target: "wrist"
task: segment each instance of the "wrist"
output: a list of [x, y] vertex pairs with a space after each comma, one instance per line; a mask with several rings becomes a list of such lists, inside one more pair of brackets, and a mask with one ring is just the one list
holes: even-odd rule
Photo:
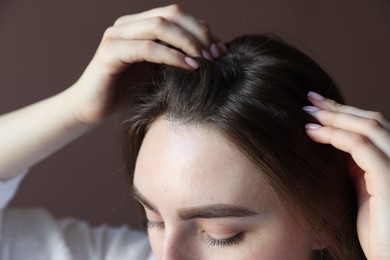
[[92, 126], [97, 125], [115, 111], [115, 105], [113, 101], [114, 89], [112, 76], [108, 75], [97, 65], [91, 62], [78, 80], [61, 94], [69, 108], [76, 122], [81, 125]]
[[65, 119], [65, 126], [70, 129], [74, 129], [87, 130], [91, 129], [97, 126], [100, 121], [96, 121], [90, 120], [85, 117], [83, 112], [81, 108], [82, 99], [77, 92], [76, 84], [67, 89], [53, 97], [53, 98], [57, 99], [56, 102], [62, 108]]

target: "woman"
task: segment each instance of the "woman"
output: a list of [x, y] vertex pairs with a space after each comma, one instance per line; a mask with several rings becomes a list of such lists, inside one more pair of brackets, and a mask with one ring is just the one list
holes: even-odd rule
[[[324, 143], [324, 132], [336, 130], [308, 122], [338, 119], [328, 109], [337, 106], [314, 91], [340, 102], [341, 97], [330, 77], [310, 59], [295, 49], [270, 36], [249, 35], [237, 38], [228, 44], [229, 52], [212, 62], [205, 59], [199, 69], [193, 72], [167, 67], [159, 80], [143, 92], [131, 107], [127, 120], [127, 146], [130, 180], [134, 180], [135, 195], [145, 208], [150, 239], [153, 250], [159, 257], [169, 255], [173, 258], [213, 259], [217, 254], [219, 258], [236, 259], [364, 259], [356, 232], [356, 201], [351, 178], [347, 172], [343, 154], [331, 147], [313, 143], [304, 131], [305, 123], [309, 135], [315, 140]], [[389, 134], [383, 129], [383, 138]], [[341, 121], [349, 118], [343, 115]], [[354, 174], [362, 174], [354, 169]]]
[[[349, 180], [342, 168], [343, 163], [336, 151], [320, 145], [316, 146], [301, 134], [306, 122], [317, 120], [306, 125], [308, 136], [316, 142], [330, 144], [352, 155], [350, 167], [358, 197], [358, 234], [362, 249], [368, 259], [386, 259], [389, 255], [390, 234], [387, 219], [389, 215], [389, 133], [383, 126], [385, 122], [378, 114], [340, 105], [311, 91], [308, 100], [314, 105], [309, 107], [301, 92], [308, 91], [307, 75], [313, 75], [313, 90], [321, 91], [321, 86], [315, 87], [317, 78], [324, 84], [331, 81], [315, 64], [297, 52], [274, 40], [275, 47], [295, 55], [292, 61], [302, 59], [313, 68], [294, 79], [305, 86], [296, 93], [291, 89], [292, 99], [281, 90], [280, 106], [293, 107], [294, 111], [276, 110], [262, 123], [279, 122], [273, 118], [291, 118], [297, 139], [285, 138], [280, 129], [263, 127], [264, 134], [278, 136], [281, 140], [262, 140], [261, 146], [268, 154], [260, 151], [252, 156], [246, 152], [252, 143], [246, 140], [261, 140], [259, 133], [254, 131], [245, 139], [232, 138], [237, 127], [253, 128], [241, 124], [234, 127], [204, 116], [209, 108], [232, 108], [220, 105], [215, 107], [209, 101], [216, 97], [226, 97], [237, 79], [250, 74], [256, 63], [247, 67], [242, 63], [245, 59], [235, 46], [257, 46], [248, 39], [231, 44], [230, 51], [212, 35], [206, 24], [184, 13], [176, 6], [169, 6], [118, 19], [114, 26], [107, 30], [95, 56], [78, 82], [65, 91], [53, 97], [0, 118], [1, 146], [0, 163], [2, 201], [4, 206], [23, 175], [19, 174], [64, 145], [92, 129], [114, 110], [115, 83], [122, 72], [132, 63], [143, 61], [162, 63], [181, 68], [181, 70], [167, 70], [158, 88], [142, 90], [141, 99], [135, 103], [127, 121], [130, 144], [127, 148], [130, 156], [137, 157], [136, 165], [128, 164], [134, 170], [134, 195], [145, 207], [151, 245], [157, 259], [308, 259], [317, 257], [316, 251], [324, 257], [351, 256], [358, 260], [362, 257], [356, 235], [352, 234], [348, 242], [342, 241], [342, 232], [332, 236], [335, 227], [342, 227], [340, 223], [329, 223], [332, 219], [344, 221], [349, 231], [354, 223], [353, 190], [334, 189], [339, 193], [326, 195], [343, 200], [329, 216], [321, 219], [302, 214], [314, 208], [313, 216], [322, 216], [321, 207], [312, 207], [315, 200], [332, 210], [330, 198], [322, 202], [316, 197], [308, 205], [296, 203], [308, 201], [304, 196], [318, 194], [310, 185], [299, 185], [300, 181], [310, 178], [306, 171], [303, 179], [295, 179], [285, 174], [286, 182], [278, 176], [289, 167], [295, 170], [305, 162], [297, 156], [290, 160], [291, 164], [276, 164], [278, 156], [291, 156], [288, 150], [273, 154], [272, 144], [281, 144], [294, 151], [299, 150], [292, 145], [309, 147], [318, 147], [313, 151], [330, 156], [332, 162], [325, 166], [333, 170], [330, 174], [344, 174], [334, 178], [338, 187], [349, 187]], [[144, 259], [151, 256], [145, 236], [125, 229], [91, 228], [81, 222], [73, 220], [56, 221], [44, 211], [20, 211], [7, 209], [3, 211], [1, 250], [2, 259]], [[286, 78], [290, 83], [289, 64], [284, 64], [283, 71], [268, 71], [269, 80], [280, 86]], [[256, 122], [265, 118], [253, 116], [253, 111], [246, 111], [247, 123]], [[241, 62], [242, 75], [237, 76], [232, 65]], [[296, 111], [296, 103], [303, 106], [310, 115], [304, 116], [300, 109]], [[243, 104], [239, 94], [230, 106]], [[246, 98], [257, 105], [263, 105], [248, 94]], [[26, 123], [36, 130], [32, 133], [24, 129]], [[339, 98], [336, 90], [332, 87], [331, 98]], [[345, 208], [351, 204], [351, 212], [337, 211]], [[294, 188], [298, 184], [294, 197], [288, 198]], [[343, 247], [338, 248], [334, 241], [341, 241]], [[209, 106], [193, 108], [193, 104]], [[310, 166], [320, 170], [322, 165]], [[264, 160], [256, 160], [260, 153]], [[312, 180], [319, 180], [316, 172]], [[298, 141], [291, 145], [286, 140]], [[282, 130], [289, 126], [281, 123]], [[310, 158], [318, 158], [314, 155], [307, 153]], [[284, 51], [277, 57], [282, 60]], [[228, 90], [220, 89], [229, 84]], [[258, 53], [247, 50], [242, 53]], [[286, 75], [285, 79], [274, 76]], [[186, 74], [182, 69], [192, 71]], [[49, 111], [56, 111], [54, 116]]]

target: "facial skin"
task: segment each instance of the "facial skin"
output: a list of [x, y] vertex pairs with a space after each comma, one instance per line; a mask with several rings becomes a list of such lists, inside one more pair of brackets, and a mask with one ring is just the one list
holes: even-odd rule
[[250, 260], [257, 259], [275, 260], [286, 259], [310, 259], [312, 251], [316, 246], [314, 233], [309, 225], [298, 217], [293, 215], [279, 203], [276, 195], [266, 182], [258, 169], [218, 132], [207, 128], [193, 125], [181, 125], [160, 119], [153, 123], [144, 140], [138, 156], [134, 178], [134, 195], [143, 204], [148, 222], [148, 233], [155, 256], [159, 259], [246, 259]]

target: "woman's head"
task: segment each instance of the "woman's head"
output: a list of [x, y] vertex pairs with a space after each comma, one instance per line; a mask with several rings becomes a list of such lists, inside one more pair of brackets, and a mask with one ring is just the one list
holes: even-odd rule
[[177, 254], [178, 258], [184, 253], [187, 258], [208, 259], [299, 259], [314, 257], [311, 251], [316, 250], [333, 259], [359, 259], [361, 253], [356, 234], [355, 225], [356, 212], [353, 188], [342, 159], [342, 154], [330, 146], [313, 143], [305, 134], [304, 125], [314, 119], [301, 110], [308, 102], [305, 95], [311, 90], [338, 101], [342, 101], [333, 81], [317, 64], [299, 51], [272, 37], [251, 35], [237, 38], [229, 44], [229, 52], [214, 62], [203, 60], [199, 70], [192, 72], [166, 67], [157, 82], [145, 88], [133, 105], [126, 121], [127, 131], [127, 150], [130, 175], [134, 174], [134, 184], [137, 198], [147, 205], [147, 217], [154, 225], [149, 232], [153, 249], [157, 255]]

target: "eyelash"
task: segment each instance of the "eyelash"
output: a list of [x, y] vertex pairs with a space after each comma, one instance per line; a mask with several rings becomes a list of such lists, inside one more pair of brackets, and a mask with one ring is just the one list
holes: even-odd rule
[[[217, 239], [210, 237], [212, 236], [207, 236], [206, 241], [209, 246], [225, 247], [232, 246], [236, 245], [240, 243], [242, 239], [242, 233], [238, 233], [238, 234], [232, 237], [223, 239]], [[163, 229], [166, 227], [165, 226], [164, 222], [154, 222], [147, 220], [149, 219], [144, 219], [143, 224], [145, 228], [149, 229], [154, 228], [159, 229]]]
[[147, 220], [149, 219], [144, 219], [143, 224], [144, 227], [148, 229], [152, 228], [161, 229], [165, 228], [165, 226], [164, 222], [154, 222]]
[[238, 234], [232, 237], [223, 239], [215, 239], [209, 236], [207, 238], [207, 242], [209, 246], [225, 247], [232, 246], [236, 245], [240, 243], [242, 239], [242, 233], [238, 233]]

